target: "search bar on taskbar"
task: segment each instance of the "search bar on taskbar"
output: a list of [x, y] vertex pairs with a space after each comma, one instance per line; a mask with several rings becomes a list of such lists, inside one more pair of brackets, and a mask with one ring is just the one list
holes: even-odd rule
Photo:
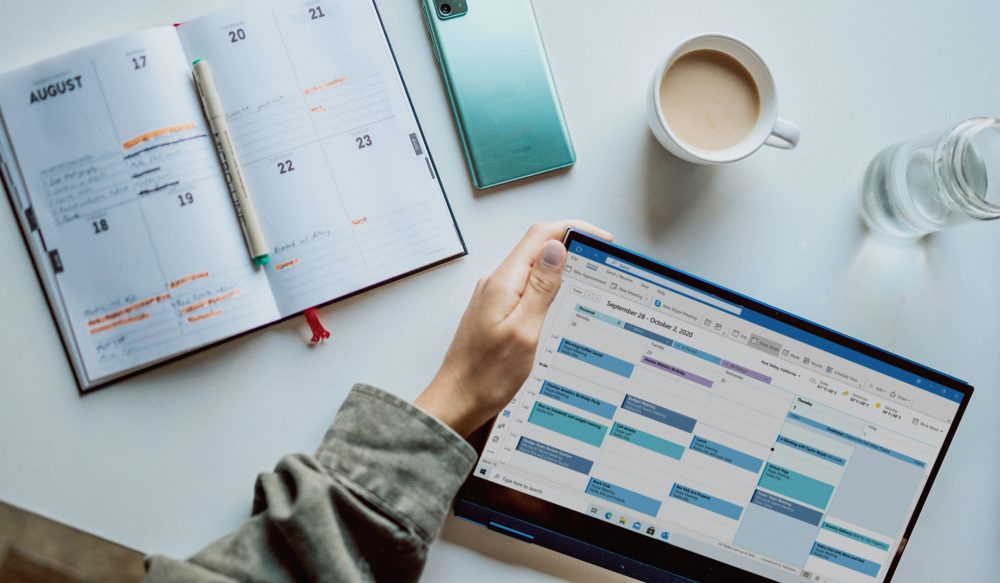
[[630, 264], [609, 257], [606, 260], [606, 264], [622, 271], [635, 275], [672, 291], [713, 306], [730, 313], [740, 315], [742, 310], [738, 307], [701, 292], [676, 283], [668, 279]]

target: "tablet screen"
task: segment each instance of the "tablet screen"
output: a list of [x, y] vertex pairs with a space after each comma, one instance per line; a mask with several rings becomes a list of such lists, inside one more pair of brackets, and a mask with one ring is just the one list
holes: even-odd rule
[[778, 581], [881, 582], [899, 546], [965, 394], [894, 366], [646, 268], [620, 254], [571, 240], [563, 283], [544, 324], [537, 360], [528, 380], [495, 421], [473, 475], [640, 534]]

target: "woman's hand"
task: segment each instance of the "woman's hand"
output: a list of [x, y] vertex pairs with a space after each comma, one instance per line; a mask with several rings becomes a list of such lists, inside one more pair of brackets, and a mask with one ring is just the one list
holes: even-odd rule
[[530, 373], [544, 317], [559, 288], [567, 251], [560, 240], [567, 228], [571, 227], [610, 241], [612, 235], [583, 221], [564, 221], [532, 226], [503, 263], [489, 276], [479, 280], [440, 369], [430, 384], [414, 403], [464, 436], [468, 436], [492, 417], [511, 399]]

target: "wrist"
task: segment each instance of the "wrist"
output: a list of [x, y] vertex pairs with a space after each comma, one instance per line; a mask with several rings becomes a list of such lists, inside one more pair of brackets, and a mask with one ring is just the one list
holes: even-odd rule
[[451, 428], [460, 435], [467, 438], [486, 421], [489, 415], [483, 411], [481, 407], [470, 398], [470, 392], [464, 389], [459, 377], [442, 368], [423, 392], [414, 400], [414, 404], [443, 423]]

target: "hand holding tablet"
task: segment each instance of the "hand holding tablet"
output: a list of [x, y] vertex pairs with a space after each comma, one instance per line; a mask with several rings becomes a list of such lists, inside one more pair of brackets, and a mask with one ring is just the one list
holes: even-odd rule
[[835, 581], [843, 583], [889, 581], [973, 389], [966, 383], [572, 229], [566, 238], [567, 256], [562, 282], [548, 311], [530, 375], [491, 425], [471, 438], [481, 458], [456, 500], [455, 513], [504, 533], [649, 581], [677, 575], [701, 581]]
[[497, 413], [503, 404], [510, 400], [530, 371], [543, 320], [552, 301], [559, 289], [566, 253], [560, 239], [568, 228], [579, 229], [607, 241], [612, 239], [611, 234], [582, 221], [563, 221], [532, 226], [506, 259], [491, 275], [479, 280], [440, 370], [425, 391], [414, 402], [466, 437]]

